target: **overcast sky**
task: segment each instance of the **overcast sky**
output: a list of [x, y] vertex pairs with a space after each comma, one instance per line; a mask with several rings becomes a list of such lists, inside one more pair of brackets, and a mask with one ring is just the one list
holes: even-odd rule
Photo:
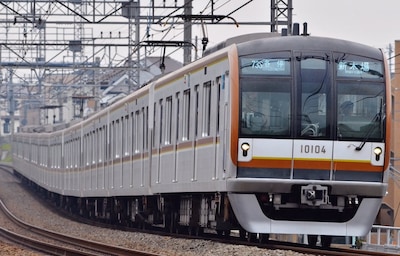
[[[311, 35], [318, 36], [324, 36], [345, 39], [355, 41], [376, 47], [385, 49], [386, 53], [390, 43], [393, 45], [395, 40], [400, 40], [400, 0], [383, 0], [379, 1], [375, 0], [293, 0], [293, 22], [301, 23], [308, 22], [308, 31]], [[270, 21], [270, 0], [255, 0], [232, 15], [236, 20], [251, 21]], [[210, 45], [231, 36], [252, 32], [270, 31], [270, 27], [256, 27], [242, 26], [238, 28], [221, 26], [208, 26], [208, 34], [210, 41]], [[238, 6], [244, 3], [244, 1], [233, 0], [230, 4], [227, 4], [216, 11], [215, 14], [222, 14], [225, 10], [229, 11]], [[194, 29], [194, 32], [200, 33]]]
[[394, 40], [400, 40], [400, 0], [337, 0], [333, 1], [327, 0], [293, 0], [294, 10], [294, 14], [293, 19], [297, 22], [307, 21], [309, 24], [309, 30], [314, 35], [329, 36], [352, 40], [367, 44], [376, 47], [385, 48], [390, 44], [394, 44]]

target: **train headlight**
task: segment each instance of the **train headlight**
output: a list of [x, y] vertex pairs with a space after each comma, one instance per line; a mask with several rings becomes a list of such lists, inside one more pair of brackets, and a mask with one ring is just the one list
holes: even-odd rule
[[373, 151], [374, 152], [376, 161], [379, 161], [380, 157], [380, 156], [382, 153], [382, 148], [380, 147], [375, 147]]
[[245, 142], [241, 144], [241, 148], [243, 152], [243, 156], [246, 157], [248, 153], [248, 151], [250, 148], [250, 147], [249, 143]]

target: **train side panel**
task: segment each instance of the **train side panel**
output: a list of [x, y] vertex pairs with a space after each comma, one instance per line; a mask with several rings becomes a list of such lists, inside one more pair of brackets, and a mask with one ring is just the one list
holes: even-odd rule
[[153, 114], [155, 120], [165, 120], [165, 122], [156, 121], [151, 131], [153, 143], [151, 170], [152, 182], [151, 186], [154, 193], [185, 192], [200, 192], [225, 191], [224, 173], [223, 169], [224, 151], [220, 144], [226, 144], [226, 131], [225, 122], [229, 91], [229, 72], [228, 59], [225, 54], [214, 58], [214, 61], [201, 62], [192, 67], [188, 66], [186, 71], [173, 78], [166, 85], [162, 80], [154, 85], [154, 95]]

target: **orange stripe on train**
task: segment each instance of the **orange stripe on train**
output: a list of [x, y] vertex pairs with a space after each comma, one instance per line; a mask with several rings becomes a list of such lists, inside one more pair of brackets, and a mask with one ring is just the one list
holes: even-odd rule
[[268, 159], [264, 158], [262, 159], [254, 159], [248, 162], [239, 162], [238, 167], [268, 168], [288, 169], [292, 169], [292, 163], [294, 169], [299, 169], [322, 170], [331, 170], [332, 168], [335, 170], [352, 171], [375, 172], [382, 172], [384, 171], [383, 167], [376, 166], [372, 166], [369, 162], [358, 161], [358, 162], [334, 161], [332, 166], [332, 161], [321, 160], [323, 161], [313, 160], [311, 165], [309, 160], [300, 160], [284, 159], [280, 160], [275, 158], [273, 159]]

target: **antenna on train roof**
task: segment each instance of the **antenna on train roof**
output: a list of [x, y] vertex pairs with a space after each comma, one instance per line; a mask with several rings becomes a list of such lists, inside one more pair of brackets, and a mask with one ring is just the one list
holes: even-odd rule
[[[293, 26], [292, 33], [291, 35], [295, 36], [299, 36], [300, 34], [300, 27], [299, 23], [294, 23]], [[308, 25], [305, 21], [303, 24], [303, 33], [300, 35], [305, 36], [309, 36], [310, 34], [308, 32]], [[281, 36], [288, 36], [288, 30], [287, 28], [283, 28], [281, 32]]]
[[308, 36], [311, 34], [308, 34], [308, 26], [307, 22], [304, 22], [303, 25], [303, 31], [302, 35], [304, 36]]
[[293, 26], [292, 35], [297, 36], [300, 34], [299, 23], [294, 23]]

